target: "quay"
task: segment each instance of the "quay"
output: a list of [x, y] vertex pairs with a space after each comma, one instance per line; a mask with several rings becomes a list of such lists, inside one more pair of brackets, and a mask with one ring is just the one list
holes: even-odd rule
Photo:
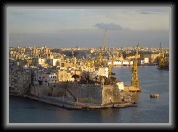
[[105, 104], [104, 105], [102, 104], [87, 103], [73, 102], [69, 100], [65, 99], [65, 102], [62, 97], [50, 97], [44, 96], [46, 97], [40, 97], [32, 95], [23, 95], [11, 93], [9, 93], [9, 96], [15, 96], [22, 97], [38, 101], [53, 105], [58, 106], [62, 108], [70, 109], [83, 110], [96, 109], [113, 108], [118, 108], [133, 107], [137, 107], [137, 103], [135, 102], [121, 102], [117, 103], [117, 102]]
[[129, 86], [125, 85], [124, 87], [124, 91], [133, 92], [141, 92], [141, 89], [137, 87]]

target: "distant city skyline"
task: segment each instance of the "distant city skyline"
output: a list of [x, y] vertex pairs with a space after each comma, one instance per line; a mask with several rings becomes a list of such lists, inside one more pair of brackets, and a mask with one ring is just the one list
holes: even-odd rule
[[159, 47], [160, 41], [163, 47], [169, 47], [170, 15], [171, 7], [152, 6], [146, 7], [147, 6], [131, 7], [132, 6], [127, 7], [111, 6], [105, 7], [99, 6], [101, 7], [83, 6], [77, 7], [73, 6], [65, 7], [60, 6], [56, 8], [52, 7], [53, 8], [22, 7], [7, 7], [7, 13], [9, 40], [9, 46], [41, 46], [65, 48], [78, 46], [85, 47], [100, 47], [102, 43], [104, 35], [104, 31], [107, 30], [106, 40], [105, 45], [107, 47], [132, 47], [139, 43], [141, 47]]

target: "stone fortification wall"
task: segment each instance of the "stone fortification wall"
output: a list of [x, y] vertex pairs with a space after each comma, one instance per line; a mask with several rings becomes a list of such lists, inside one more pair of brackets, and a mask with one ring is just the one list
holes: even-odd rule
[[102, 99], [101, 94], [101, 90], [100, 86], [88, 86], [87, 85], [79, 87], [78, 96], [79, 94], [79, 101], [81, 101], [85, 102], [85, 101], [89, 103], [97, 103], [101, 104]]
[[56, 97], [65, 95], [66, 93], [66, 88], [60, 87], [53, 87], [52, 90], [52, 96]]
[[[70, 92], [66, 89], [66, 93], [65, 94], [66, 97], [71, 100], [71, 101], [76, 102], [76, 98], [75, 97], [73, 97], [73, 94], [71, 94], [71, 92]], [[75, 96], [75, 95], [74, 96]]]
[[118, 85], [104, 85], [101, 89], [101, 86], [99, 85], [86, 85], [88, 84], [82, 85], [78, 85], [80, 84], [73, 82], [75, 83], [62, 83], [56, 86], [55, 87], [50, 85], [50, 87], [46, 86], [39, 86], [41, 85], [36, 86], [32, 86], [30, 89], [30, 93], [33, 95], [40, 96], [38, 97], [47, 96], [53, 96], [55, 97], [64, 96], [62, 95], [66, 96], [75, 102], [88, 103], [103, 104], [112, 103], [117, 103], [122, 102], [123, 97], [125, 92], [120, 92], [118, 87], [116, 86]]
[[41, 97], [43, 96], [47, 96], [52, 94], [52, 89], [47, 86], [38, 85], [36, 86], [32, 86], [30, 89], [30, 94]]
[[15, 87], [17, 88], [9, 88], [9, 92], [13, 93], [17, 93], [21, 95], [26, 94], [28, 91], [28, 87], [23, 88], [19, 87], [21, 88]]
[[30, 69], [26, 69], [20, 68], [17, 66], [10, 66], [9, 69], [9, 91], [12, 92], [20, 94], [25, 94], [28, 90], [28, 88], [31, 83], [31, 71]]
[[67, 83], [57, 83], [53, 84], [49, 84], [49, 86], [35, 85], [37, 86], [31, 86], [30, 90], [30, 94], [35, 95], [40, 97], [45, 96], [53, 96], [57, 97], [58, 96], [62, 96], [66, 94], [66, 89]]
[[76, 83], [70, 83], [67, 88], [70, 92], [71, 94], [69, 95], [72, 99], [71, 93], [73, 95], [77, 98], [79, 102], [86, 103], [94, 103], [105, 104], [115, 102], [122, 102], [122, 98], [123, 96], [119, 90], [118, 86], [116, 85], [104, 85], [101, 89], [101, 86], [99, 85], [93, 85], [95, 86], [87, 85], [79, 85]]
[[105, 104], [115, 102], [122, 102], [122, 101], [119, 89], [117, 86], [113, 85], [104, 85], [104, 87], [102, 89], [102, 104]]
[[66, 88], [68, 83], [66, 82], [61, 82], [59, 83], [49, 83], [49, 87], [57, 87]]
[[101, 104], [102, 99], [101, 94], [102, 93], [101, 90], [100, 85], [90, 86], [92, 85], [79, 85], [76, 83], [72, 83], [70, 84], [69, 84], [67, 88], [72, 94], [74, 96], [77, 98], [78, 102], [87, 103], [97, 103]]

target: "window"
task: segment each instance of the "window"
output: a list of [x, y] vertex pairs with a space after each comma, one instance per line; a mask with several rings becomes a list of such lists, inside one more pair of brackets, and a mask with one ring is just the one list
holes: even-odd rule
[[61, 63], [61, 67], [64, 67], [64, 63]]

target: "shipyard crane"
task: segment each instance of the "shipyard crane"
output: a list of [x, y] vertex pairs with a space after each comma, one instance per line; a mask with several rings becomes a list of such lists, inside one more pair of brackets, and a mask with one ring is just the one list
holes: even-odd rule
[[164, 53], [162, 49], [161, 42], [160, 45], [160, 49], [159, 47], [160, 53], [158, 65], [158, 68], [164, 68], [164, 60], [165, 62], [164, 57]]
[[104, 36], [101, 48], [101, 52], [100, 50], [101, 54], [102, 56], [105, 49], [106, 36], [107, 30], [105, 30]]
[[112, 77], [111, 76], [111, 74], [112, 68], [114, 64], [114, 59], [115, 61], [114, 57], [115, 58], [113, 54], [112, 57], [111, 64], [108, 64], [108, 78]]
[[133, 63], [133, 67], [130, 68], [132, 69], [130, 69], [132, 73], [131, 82], [131, 86], [138, 88], [139, 88], [139, 84], [138, 75], [137, 71], [138, 71], [137, 65], [138, 61], [138, 48], [139, 44], [137, 44], [136, 47], [136, 52], [135, 57]]
[[102, 63], [102, 56], [105, 49], [105, 45], [106, 37], [107, 30], [105, 30], [103, 41], [101, 47], [97, 56], [96, 57], [96, 67], [99, 69], [101, 67]]

